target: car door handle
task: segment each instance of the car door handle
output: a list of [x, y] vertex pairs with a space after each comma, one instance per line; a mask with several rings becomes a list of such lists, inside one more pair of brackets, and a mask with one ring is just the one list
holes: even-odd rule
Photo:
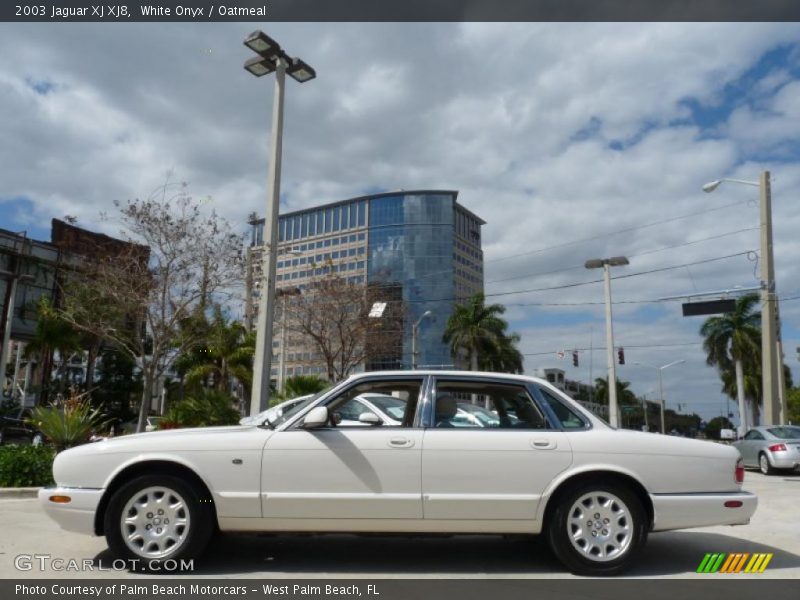
[[555, 449], [557, 447], [557, 443], [555, 440], [541, 439], [535, 439], [531, 441], [531, 446], [536, 449], [545, 450]]
[[400, 437], [395, 437], [390, 439], [388, 442], [389, 446], [395, 448], [406, 448], [414, 446], [414, 441], [411, 439]]

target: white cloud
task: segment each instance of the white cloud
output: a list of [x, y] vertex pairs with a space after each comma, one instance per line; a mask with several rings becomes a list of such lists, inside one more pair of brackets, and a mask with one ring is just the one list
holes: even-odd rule
[[[317, 69], [318, 78], [301, 86], [287, 78], [282, 190], [286, 209], [295, 209], [379, 189], [457, 188], [461, 202], [485, 219], [486, 279], [490, 281], [583, 264], [588, 257], [630, 254], [630, 273], [759, 247], [756, 231], [648, 254], [652, 250], [758, 225], [753, 190], [726, 185], [710, 196], [699, 191], [703, 182], [723, 176], [753, 179], [764, 167], [774, 170], [776, 265], [780, 291], [800, 291], [800, 243], [795, 242], [800, 219], [790, 202], [800, 184], [800, 166], [792, 149], [798, 136], [800, 84], [787, 66], [756, 76], [728, 119], [712, 124], [713, 135], [693, 121], [688, 99], [707, 111], [726, 107], [728, 86], [752, 70], [766, 52], [800, 40], [794, 24], [483, 24], [272, 24], [270, 34]], [[73, 213], [83, 225], [105, 227], [96, 218], [114, 200], [147, 195], [172, 171], [212, 207], [244, 229], [249, 212], [264, 213], [272, 91], [272, 78], [254, 79], [241, 68], [249, 51], [240, 44], [249, 28], [241, 24], [31, 25], [0, 25], [0, 94], [0, 198], [30, 197], [36, 210], [5, 227]], [[654, 298], [687, 291], [753, 284], [753, 265], [745, 257], [614, 282], [615, 298]], [[580, 309], [510, 307], [509, 314], [527, 350], [552, 349], [585, 337], [591, 325], [602, 339], [602, 308], [592, 306]], [[697, 323], [681, 319], [674, 309], [660, 313], [625, 304], [618, 309], [620, 339], [697, 339]], [[684, 352], [687, 363], [674, 394], [719, 399], [717, 378], [697, 348]], [[489, 291], [535, 288], [591, 279], [596, 275], [579, 269], [487, 285]], [[497, 298], [505, 303], [601, 300], [601, 288], [596, 285], [558, 291]], [[735, 207], [610, 236], [603, 234], [735, 202]], [[800, 304], [788, 303], [782, 312], [791, 339], [800, 338]], [[492, 259], [595, 236], [599, 239], [505, 261]], [[528, 327], [529, 321], [542, 313], [559, 325]], [[652, 350], [646, 361], [670, 360], [670, 350]], [[646, 376], [626, 369], [641, 393]], [[36, 82], [54, 85], [45, 95], [34, 91]]]

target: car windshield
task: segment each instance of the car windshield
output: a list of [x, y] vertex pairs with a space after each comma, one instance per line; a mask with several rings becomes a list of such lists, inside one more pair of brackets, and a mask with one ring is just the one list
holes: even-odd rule
[[402, 420], [406, 409], [406, 401], [401, 399], [386, 395], [367, 395], [363, 397], [375, 406], [380, 410], [394, 419]]
[[322, 391], [320, 393], [313, 395], [291, 407], [287, 410], [285, 410], [273, 420], [268, 421], [262, 424], [274, 428], [282, 424], [313, 402], [317, 400], [322, 395]]
[[776, 427], [767, 429], [768, 432], [775, 437], [781, 439], [800, 439], [800, 427], [786, 426], [782, 427]]

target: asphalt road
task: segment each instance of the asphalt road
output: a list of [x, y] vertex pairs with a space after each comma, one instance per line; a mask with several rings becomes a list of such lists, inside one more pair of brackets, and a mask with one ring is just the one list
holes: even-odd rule
[[[544, 540], [532, 537], [472, 536], [437, 537], [361, 536], [339, 535], [309, 536], [228, 534], [215, 539], [206, 555], [195, 561], [195, 571], [185, 574], [195, 577], [302, 578], [571, 578], [550, 553]], [[772, 552], [774, 556], [765, 573], [756, 575], [739, 574], [735, 577], [782, 578], [800, 578], [800, 521], [797, 510], [800, 505], [800, 474], [766, 477], [748, 470], [744, 488], [759, 495], [759, 507], [749, 526], [716, 527], [652, 534], [638, 562], [628, 575], [632, 577], [694, 578], [727, 577], [731, 575], [697, 575], [695, 571], [706, 552]], [[137, 573], [113, 570], [88, 572], [44, 570], [19, 571], [14, 566], [18, 555], [49, 555], [54, 558], [85, 560], [109, 566], [113, 559], [106, 548], [105, 539], [63, 532], [46, 516], [33, 499], [2, 499], [0, 503], [0, 578], [19, 578], [142, 577]]]

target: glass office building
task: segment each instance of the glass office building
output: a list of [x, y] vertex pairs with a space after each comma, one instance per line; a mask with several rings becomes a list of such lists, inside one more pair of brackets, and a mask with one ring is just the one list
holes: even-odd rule
[[[383, 289], [402, 300], [405, 315], [402, 336], [402, 354], [388, 363], [368, 363], [365, 368], [411, 368], [411, 326], [429, 309], [434, 317], [423, 321], [418, 332], [418, 367], [445, 368], [454, 366], [448, 347], [442, 341], [445, 325], [454, 305], [483, 290], [483, 257], [481, 247], [481, 227], [485, 222], [460, 205], [455, 191], [424, 190], [404, 191], [359, 197], [279, 216], [279, 242], [276, 277], [276, 288], [303, 287], [331, 269], [354, 284], [362, 284], [369, 290]], [[249, 272], [248, 321], [255, 324], [258, 307], [258, 294], [252, 283], [260, 279], [260, 248], [263, 243], [263, 219], [251, 218], [251, 266]], [[324, 370], [315, 365], [312, 350], [286, 347], [287, 376], [298, 374], [324, 374]], [[280, 351], [279, 340], [275, 343], [276, 351]]]

